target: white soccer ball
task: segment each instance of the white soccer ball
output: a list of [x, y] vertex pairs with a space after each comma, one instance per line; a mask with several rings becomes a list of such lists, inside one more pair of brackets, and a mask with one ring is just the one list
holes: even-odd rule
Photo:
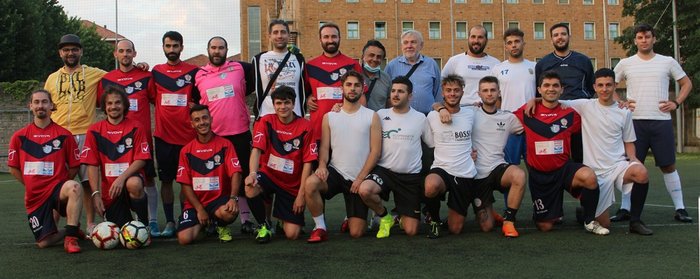
[[90, 235], [92, 241], [97, 248], [105, 250], [112, 249], [118, 245], [120, 241], [120, 230], [118, 226], [114, 223], [110, 222], [102, 222], [95, 226], [93, 230]]
[[148, 246], [151, 240], [150, 238], [150, 234], [146, 226], [142, 223], [138, 221], [130, 221], [121, 227], [120, 241], [123, 246], [128, 249], [137, 249], [143, 246]]

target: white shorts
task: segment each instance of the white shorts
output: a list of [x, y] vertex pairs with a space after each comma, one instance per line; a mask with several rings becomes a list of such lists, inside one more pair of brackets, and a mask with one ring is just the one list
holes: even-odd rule
[[[79, 168], [78, 174], [79, 178], [78, 182], [87, 182], [88, 180], [87, 170], [87, 166], [83, 164], [81, 164]], [[86, 136], [86, 134], [76, 134], [78, 135], [73, 135], [76, 142], [77, 142], [79, 150], [83, 151], [82, 150], [85, 142]]]
[[614, 188], [616, 188], [624, 194], [630, 193], [634, 183], [623, 184], [624, 175], [630, 167], [636, 164], [641, 164], [638, 162], [634, 162], [622, 161], [617, 163], [609, 169], [595, 171], [600, 191], [599, 200], [595, 216], [598, 217], [610, 207], [615, 201]]

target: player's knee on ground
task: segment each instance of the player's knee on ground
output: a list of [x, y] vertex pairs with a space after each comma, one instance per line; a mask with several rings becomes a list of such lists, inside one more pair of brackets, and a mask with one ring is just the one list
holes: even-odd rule
[[432, 174], [428, 174], [430, 175], [426, 176], [425, 183], [425, 196], [430, 198], [438, 196], [441, 192], [441, 185], [445, 183], [441, 179], [438, 175]]
[[284, 228], [285, 237], [290, 240], [295, 240], [299, 237], [301, 229], [301, 226], [289, 222], [285, 222], [283, 226]]
[[145, 193], [143, 187], [143, 182], [140, 177], [133, 176], [128, 178], [125, 184], [125, 187], [128, 192], [130, 197], [132, 198], [139, 199], [144, 197]]
[[541, 222], [536, 222], [536, 226], [539, 231], [546, 232], [551, 231], [553, 227], [553, 222], [545, 221]]
[[449, 210], [448, 211], [448, 229], [451, 234], [460, 234], [463, 228], [464, 222], [466, 216], [463, 216], [451, 209]]
[[363, 200], [366, 200], [374, 195], [378, 194], [381, 190], [379, 186], [374, 181], [370, 180], [364, 180], [361, 184], [359, 189], [359, 193], [358, 193]]
[[365, 231], [367, 227], [365, 219], [361, 218], [353, 217], [348, 218], [349, 224], [349, 233], [352, 238], [358, 238], [363, 236]]
[[401, 221], [405, 234], [409, 236], [413, 236], [417, 234], [418, 232], [419, 220], [416, 218], [409, 217], [405, 216], [401, 216]]
[[178, 243], [181, 245], [186, 245], [190, 244], [194, 241], [195, 237], [194, 233], [197, 228], [198, 230], [199, 225], [196, 225], [196, 226], [185, 229], [178, 232], [177, 235]]
[[592, 190], [598, 188], [597, 179], [595, 174], [592, 169], [591, 169], [587, 167], [583, 167], [578, 170], [575, 175], [574, 179], [576, 183], [573, 185], [583, 187]]

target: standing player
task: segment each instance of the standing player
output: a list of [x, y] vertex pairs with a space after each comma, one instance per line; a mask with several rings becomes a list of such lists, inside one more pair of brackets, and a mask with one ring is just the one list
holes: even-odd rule
[[441, 74], [443, 78], [453, 74], [461, 76], [465, 84], [464, 92], [465, 94], [462, 98], [461, 105], [470, 105], [480, 101], [478, 94], [478, 85], [481, 78], [490, 74], [494, 66], [500, 63], [500, 61], [484, 52], [488, 42], [488, 34], [486, 29], [482, 25], [477, 25], [470, 28], [468, 42], [468, 48], [467, 52], [456, 55], [450, 58], [444, 66]]
[[[85, 140], [85, 135], [88, 128], [95, 120], [95, 111], [98, 104], [97, 93], [97, 87], [100, 80], [106, 72], [100, 69], [79, 64], [83, 51], [79, 36], [72, 34], [67, 34], [62, 37], [58, 45], [58, 52], [64, 64], [62, 68], [49, 75], [44, 85], [44, 89], [51, 93], [51, 97], [55, 102], [55, 111], [51, 116], [52, 120], [57, 124], [69, 130], [82, 150]], [[91, 231], [94, 226], [94, 210], [89, 195], [83, 195], [83, 204], [86, 210], [87, 231]], [[85, 166], [80, 166], [79, 174], [84, 192], [91, 191]]]
[[[137, 54], [135, 47], [132, 41], [128, 40], [119, 40], [114, 51], [114, 56], [117, 60], [119, 65], [118, 69], [113, 70], [104, 75], [98, 86], [97, 95], [100, 98], [105, 88], [112, 86], [121, 88], [127, 95], [129, 99], [129, 111], [128, 118], [141, 124], [143, 128], [142, 132], [145, 137], [144, 139], [150, 144], [152, 140], [151, 131], [151, 112], [150, 105], [155, 97], [155, 85], [151, 73], [137, 68], [133, 63], [133, 59]], [[157, 189], [154, 181], [156, 174], [154, 164], [152, 160], [148, 160], [144, 168], [145, 176], [145, 191], [148, 198], [149, 222], [150, 235], [156, 237], [160, 236], [160, 232], [157, 221]]]
[[580, 116], [571, 108], [563, 109], [558, 102], [562, 89], [559, 76], [555, 71], [544, 72], [539, 81], [538, 91], [542, 98], [542, 102], [536, 105], [536, 112], [532, 117], [525, 114], [525, 105], [514, 113], [524, 126], [526, 135], [527, 163], [529, 174], [529, 185], [533, 203], [533, 215], [537, 228], [541, 231], [550, 231], [555, 221], [563, 215], [563, 192], [567, 191], [573, 196], [579, 199], [584, 211], [584, 226], [587, 231], [599, 235], [608, 235], [609, 231], [594, 220], [600, 192], [598, 186], [595, 174], [592, 169], [580, 163], [573, 162], [570, 158], [570, 138], [572, 133], [580, 132]]
[[382, 43], [376, 40], [368, 40], [363, 48], [362, 57], [362, 71], [367, 89], [365, 94], [367, 107], [375, 111], [389, 107], [390, 103], [389, 96], [392, 84], [392, 78], [385, 72], [381, 70], [381, 63], [385, 57], [386, 51]]
[[[171, 237], [175, 235], [174, 201], [173, 182], [176, 177], [179, 155], [183, 146], [193, 140], [196, 134], [190, 123], [189, 108], [200, 101], [200, 93], [195, 86], [194, 78], [198, 70], [197, 66], [181, 61], [180, 55], [184, 48], [182, 35], [175, 31], [168, 31], [162, 37], [162, 48], [167, 59], [166, 63], [157, 65], [153, 68], [152, 73], [155, 84], [155, 128], [154, 137], [158, 175], [161, 182], [161, 195], [166, 223], [160, 237]], [[181, 204], [184, 200], [181, 193], [180, 198]]]
[[382, 200], [388, 200], [390, 192], [393, 192], [397, 211], [401, 217], [400, 222], [407, 235], [412, 236], [417, 233], [420, 215], [420, 203], [422, 196], [421, 190], [423, 178], [420, 173], [421, 167], [421, 139], [428, 136], [426, 117], [421, 113], [411, 108], [409, 104], [413, 89], [410, 79], [400, 76], [393, 79], [390, 97], [392, 108], [379, 110], [377, 114], [381, 122], [382, 130], [382, 147], [381, 156], [377, 165], [361, 184], [359, 193], [365, 204], [381, 218], [377, 238], [385, 238], [389, 236], [390, 230], [394, 223], [394, 219], [388, 210], [382, 204]]
[[598, 97], [592, 100], [583, 100], [561, 101], [561, 103], [574, 109], [582, 116], [582, 130], [584, 149], [584, 163], [595, 171], [600, 189], [600, 193], [598, 205], [596, 212], [596, 220], [606, 228], [610, 226], [609, 208], [614, 202], [614, 188], [618, 188], [624, 193], [631, 193], [632, 199], [632, 219], [629, 226], [629, 232], [650, 236], [653, 232], [641, 220], [641, 214], [646, 198], [649, 184], [647, 170], [636, 157], [634, 141], [636, 140], [632, 122], [632, 113], [626, 109], [620, 109], [614, 99], [615, 87], [615, 73], [606, 67], [595, 72], [595, 81], [594, 88]]
[[[655, 164], [661, 169], [666, 188], [672, 199], [676, 210], [674, 217], [679, 222], [692, 222], [684, 205], [680, 177], [675, 166], [675, 159], [673, 123], [670, 112], [679, 108], [688, 96], [692, 88], [692, 81], [683, 70], [677, 61], [670, 57], [656, 54], [653, 49], [656, 39], [653, 27], [647, 24], [640, 24], [634, 28], [635, 37], [634, 42], [638, 49], [637, 54], [621, 60], [615, 68], [616, 83], [626, 79], [627, 89], [627, 97], [636, 101], [637, 106], [633, 114], [633, 123], [637, 137], [635, 142], [636, 152], [636, 158], [643, 163], [650, 147], [655, 159]], [[621, 208], [612, 221], [620, 221], [629, 219], [630, 199], [629, 194], [623, 194]], [[680, 85], [679, 95], [670, 100], [668, 92], [670, 77]]]
[[[472, 131], [474, 116], [474, 109], [460, 109], [460, 101], [464, 93], [464, 81], [459, 75], [449, 75], [442, 79], [442, 91], [444, 106], [430, 112], [427, 117], [427, 122], [429, 129], [429, 135], [426, 140], [427, 145], [435, 148], [435, 159], [428, 174], [425, 178], [425, 185], [426, 208], [432, 219], [428, 238], [440, 238], [440, 226], [439, 222], [440, 200], [444, 198], [446, 191], [450, 192], [448, 199], [448, 223], [449, 231], [454, 234], [461, 233], [470, 203], [471, 204], [482, 230], [489, 231], [493, 223], [492, 218], [486, 209], [490, 204], [492, 197], [489, 189], [478, 189], [474, 183], [474, 178], [477, 173], [471, 156], [472, 148]], [[450, 113], [451, 119], [450, 123], [441, 123], [439, 112], [444, 109]]]
[[196, 138], [184, 146], [180, 155], [177, 176], [177, 182], [181, 184], [185, 199], [184, 208], [179, 220], [177, 238], [181, 245], [189, 244], [198, 239], [201, 231], [209, 225], [215, 226], [220, 241], [227, 242], [232, 240], [231, 232], [228, 225], [234, 222], [238, 212], [238, 195], [241, 179], [241, 169], [239, 160], [230, 141], [213, 133], [211, 126], [213, 119], [206, 105], [194, 105], [190, 110], [191, 126], [195, 129], [197, 134]]
[[102, 109], [108, 118], [89, 126], [85, 144], [81, 152], [81, 163], [87, 165], [90, 185], [92, 190], [90, 195], [96, 210], [99, 215], [120, 226], [132, 220], [131, 210], [135, 211], [140, 222], [146, 223], [148, 219], [147, 200], [144, 190], [144, 174], [143, 169], [147, 160], [151, 160], [150, 143], [145, 138], [142, 126], [134, 120], [127, 118], [129, 102], [127, 95], [120, 87], [106, 87], [101, 97]]
[[[252, 199], [260, 195], [271, 198], [274, 194], [274, 217], [284, 221], [283, 229], [287, 239], [297, 239], [304, 224], [304, 211], [305, 203], [303, 186], [312, 169], [311, 163], [317, 159], [317, 144], [313, 138], [311, 125], [309, 121], [295, 114], [294, 110], [296, 97], [293, 88], [285, 86], [280, 86], [272, 92], [271, 97], [276, 114], [264, 116], [255, 123], [254, 132], [253, 148], [250, 159], [251, 171], [245, 180], [246, 192], [247, 197]], [[265, 234], [269, 227], [269, 222], [265, 222], [258, 231], [258, 242], [265, 243], [270, 241], [270, 233]], [[262, 215], [266, 212], [252, 212], [256, 215]]]
[[502, 233], [507, 237], [518, 237], [519, 234], [514, 225], [517, 212], [521, 204], [525, 188], [526, 177], [525, 173], [518, 165], [507, 163], [505, 159], [504, 149], [508, 140], [511, 135], [522, 133], [523, 127], [517, 119], [511, 112], [497, 109], [497, 103], [500, 97], [499, 80], [493, 76], [486, 76], [479, 81], [479, 94], [482, 105], [480, 109], [476, 109], [472, 138], [473, 146], [477, 153], [475, 164], [477, 172], [475, 183], [480, 188], [497, 190], [507, 195], [506, 207], [503, 217]]
[[[321, 242], [327, 240], [327, 230], [323, 213], [324, 207], [323, 199], [327, 200], [342, 192], [346, 207], [346, 214], [349, 218], [348, 225], [351, 237], [357, 238], [362, 236], [366, 228], [367, 208], [358, 194], [361, 183], [375, 166], [381, 154], [381, 124], [376, 113], [360, 104], [363, 87], [363, 79], [360, 73], [353, 71], [349, 71], [341, 77], [344, 99], [341, 111], [337, 113], [326, 114], [323, 119], [321, 144], [319, 156], [319, 165], [314, 174], [307, 178], [305, 188], [305, 199], [316, 226], [307, 242], [312, 243]], [[332, 148], [334, 154], [329, 154]]]
[[[64, 248], [67, 253], [79, 253], [81, 250], [78, 244], [79, 230], [79, 223], [82, 206], [82, 198], [83, 192], [81, 186], [71, 178], [77, 173], [79, 165], [79, 151], [77, 144], [69, 131], [53, 122], [50, 117], [54, 106], [50, 93], [44, 90], [36, 90], [29, 95], [29, 109], [35, 115], [32, 123], [14, 133], [10, 141], [8, 156], [8, 164], [10, 172], [25, 188], [25, 206], [27, 211], [29, 224], [35, 238], [38, 247], [45, 248], [58, 242], [64, 237]], [[55, 216], [62, 216], [67, 218], [65, 231], [56, 229], [58, 220]]]
[[271, 51], [262, 52], [253, 57], [252, 64], [255, 69], [255, 76], [256, 96], [257, 104], [254, 108], [254, 112], [257, 117], [261, 117], [270, 114], [275, 114], [275, 110], [273, 104], [270, 94], [277, 88], [284, 85], [290, 87], [295, 90], [296, 99], [294, 101], [295, 106], [293, 113], [299, 116], [304, 116], [304, 110], [303, 106], [306, 95], [303, 78], [303, 74], [305, 67], [305, 61], [302, 54], [289, 51], [287, 47], [289, 43], [289, 26], [286, 21], [279, 19], [275, 19], [270, 22], [268, 29], [270, 43], [273, 47]]

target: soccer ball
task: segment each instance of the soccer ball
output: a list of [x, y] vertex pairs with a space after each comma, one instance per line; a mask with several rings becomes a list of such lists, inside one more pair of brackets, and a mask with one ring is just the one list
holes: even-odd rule
[[93, 230], [90, 235], [91, 239], [97, 248], [105, 250], [112, 249], [116, 247], [119, 243], [120, 234], [120, 230], [118, 226], [114, 223], [110, 222], [102, 222], [95, 226]]
[[142, 223], [138, 221], [131, 221], [124, 225], [121, 229], [120, 240], [121, 244], [128, 249], [137, 249], [143, 246], [148, 246], [151, 241], [149, 232], [146, 226]]

